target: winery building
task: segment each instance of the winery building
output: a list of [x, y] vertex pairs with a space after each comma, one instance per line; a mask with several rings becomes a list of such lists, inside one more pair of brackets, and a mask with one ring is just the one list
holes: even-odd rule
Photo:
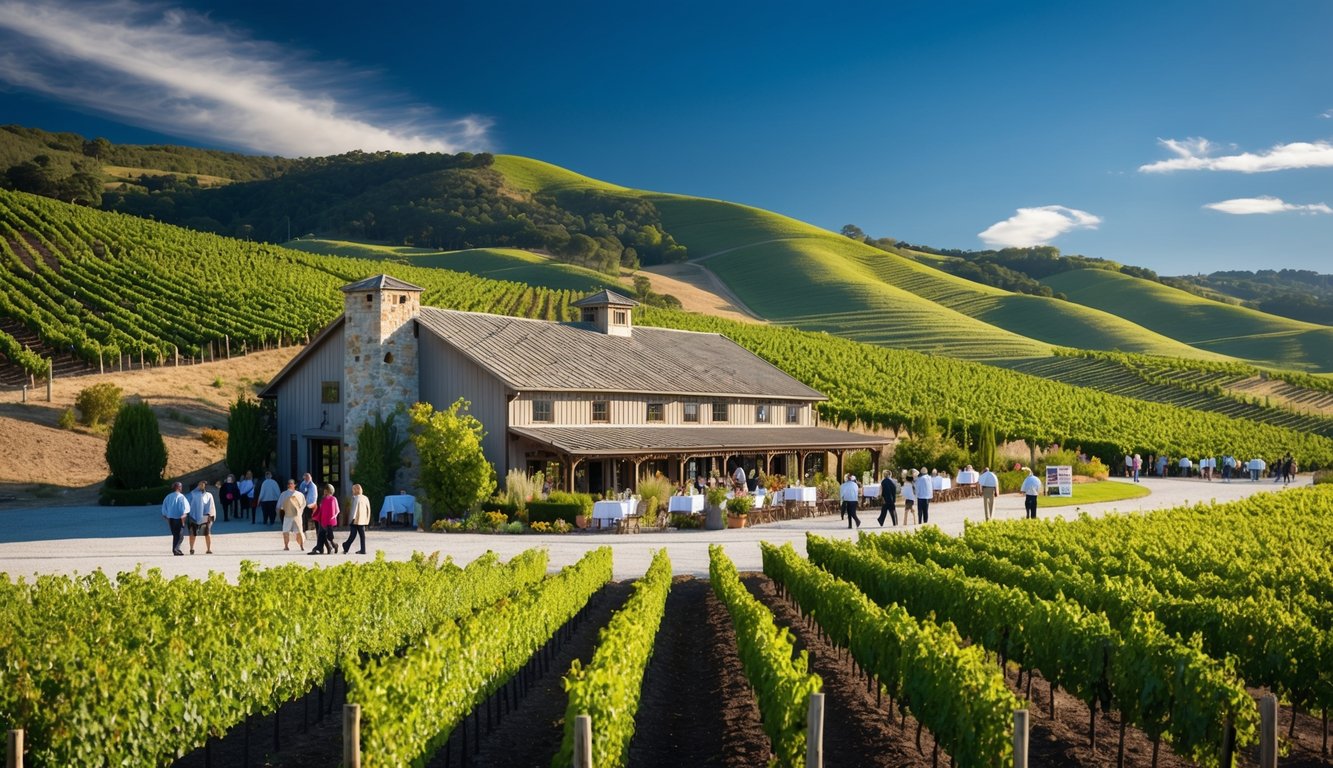
[[[838, 468], [846, 451], [870, 448], [876, 461], [887, 439], [819, 426], [815, 404], [827, 398], [721, 335], [633, 325], [634, 301], [607, 289], [576, 302], [581, 320], [561, 323], [420, 306], [421, 288], [382, 274], [344, 286], [345, 312], [316, 336], [260, 393], [277, 404], [278, 455], [275, 476], [299, 477], [304, 471], [346, 493], [355, 456], [357, 431], [367, 421], [422, 400], [443, 410], [462, 397], [485, 429], [483, 451], [501, 479], [510, 470], [545, 471], [558, 487], [593, 492], [632, 487], [639, 476], [659, 471], [677, 483], [711, 472], [725, 473], [737, 466], [788, 475]], [[409, 466], [399, 478], [402, 485], [412, 485], [416, 472]], [[406, 429], [406, 415], [395, 422]]]

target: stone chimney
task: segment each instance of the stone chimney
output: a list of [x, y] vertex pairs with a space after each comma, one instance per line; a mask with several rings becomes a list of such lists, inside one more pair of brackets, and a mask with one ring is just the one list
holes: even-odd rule
[[[387, 419], [400, 405], [405, 409], [419, 400], [419, 365], [415, 318], [419, 314], [422, 288], [386, 275], [379, 275], [344, 286], [345, 301], [344, 326], [345, 352], [345, 395], [343, 437], [347, 490], [351, 484], [351, 472], [356, 464], [357, 435], [362, 426], [378, 414]], [[416, 472], [413, 467], [405, 469], [399, 482], [414, 485]], [[408, 425], [405, 415], [394, 418], [401, 437], [406, 435]]]

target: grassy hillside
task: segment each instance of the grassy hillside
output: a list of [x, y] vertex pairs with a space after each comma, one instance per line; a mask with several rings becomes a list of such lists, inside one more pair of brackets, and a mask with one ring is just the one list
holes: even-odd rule
[[[82, 208], [35, 196], [0, 191], [0, 318], [16, 321], [46, 344], [37, 351], [116, 361], [127, 355], [160, 364], [170, 363], [178, 350], [183, 357], [203, 357], [206, 350], [255, 348], [283, 338], [300, 340], [332, 319], [341, 309], [340, 285], [383, 271], [426, 288], [425, 304], [532, 317], [567, 317], [574, 294], [390, 262], [321, 255], [229, 239], [131, 217]], [[1109, 395], [988, 366], [872, 346], [828, 336], [669, 311], [643, 309], [642, 323], [723, 333], [831, 397], [821, 410], [827, 419], [893, 426], [924, 418], [955, 426], [989, 420], [1001, 435], [1043, 443], [1061, 441], [1111, 453], [1129, 447], [1191, 453], [1226, 450], [1268, 454], [1295, 449], [1306, 463], [1333, 463], [1333, 440], [1254, 422]], [[0, 330], [0, 364], [20, 362], [13, 335]], [[245, 312], [220, 311], [242, 299]]]
[[592, 292], [605, 287], [625, 293], [625, 287], [608, 275], [519, 249], [481, 248], [458, 251], [445, 251], [407, 246], [396, 246], [314, 238], [285, 242], [285, 247], [306, 252], [362, 259], [393, 261], [414, 266], [447, 269], [493, 279], [523, 283], [531, 286], [580, 292]]
[[1077, 270], [1048, 277], [1043, 281], [1075, 302], [1118, 314], [1146, 328], [1171, 336], [1195, 347], [1273, 367], [1322, 373], [1333, 373], [1333, 328], [1278, 317], [1247, 308], [1216, 302], [1155, 282], [1103, 270]]

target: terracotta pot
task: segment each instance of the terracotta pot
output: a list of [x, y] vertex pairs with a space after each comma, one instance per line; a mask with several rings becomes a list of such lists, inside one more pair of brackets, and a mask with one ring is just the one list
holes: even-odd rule
[[748, 516], [743, 514], [741, 515], [736, 515], [728, 514], [727, 519], [727, 529], [745, 528]]
[[577, 515], [575, 523], [576, 528], [581, 529], [587, 529], [590, 523], [589, 517], [585, 515]]

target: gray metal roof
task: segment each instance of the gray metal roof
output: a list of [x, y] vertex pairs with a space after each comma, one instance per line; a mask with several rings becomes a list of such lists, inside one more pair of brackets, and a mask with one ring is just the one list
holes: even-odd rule
[[615, 392], [707, 396], [735, 396], [806, 400], [827, 400], [825, 396], [719, 334], [637, 326], [629, 337], [606, 335], [586, 324], [553, 322], [424, 307], [418, 316], [419, 325], [453, 346], [516, 391]]
[[889, 438], [860, 434], [827, 427], [751, 427], [695, 426], [691, 427], [649, 426], [620, 427], [616, 426], [540, 427], [509, 427], [511, 433], [532, 439], [566, 454], [596, 456], [642, 453], [706, 453], [723, 451], [881, 448], [889, 442]]
[[424, 292], [425, 289], [390, 276], [383, 274], [371, 277], [343, 286], [340, 290], [347, 293], [369, 290], [387, 290]]
[[574, 307], [596, 306], [607, 305], [632, 307], [638, 305], [638, 302], [608, 289], [603, 290], [572, 303]]

